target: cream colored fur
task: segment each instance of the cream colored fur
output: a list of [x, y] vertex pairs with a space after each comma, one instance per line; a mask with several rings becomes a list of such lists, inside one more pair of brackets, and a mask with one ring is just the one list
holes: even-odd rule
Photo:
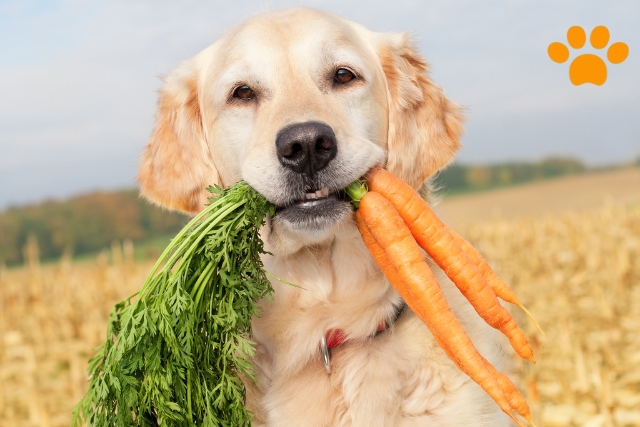
[[[226, 186], [243, 178], [275, 204], [288, 202], [283, 169], [276, 158], [275, 139], [279, 130], [292, 123], [318, 120], [331, 126], [337, 136], [338, 154], [330, 164], [337, 190], [362, 175], [379, 162], [417, 188], [454, 157], [462, 130], [460, 108], [445, 98], [441, 89], [428, 78], [426, 64], [405, 34], [378, 34], [327, 12], [297, 8], [255, 17], [235, 29], [172, 73], [160, 93], [157, 124], [143, 156], [139, 179], [142, 194], [158, 204], [191, 213], [201, 210], [208, 194], [204, 187], [215, 182]], [[303, 288], [293, 287], [274, 280], [274, 299], [262, 302], [263, 314], [253, 322], [258, 383], [247, 381], [248, 405], [255, 414], [254, 426], [507, 426], [508, 419], [482, 390], [459, 371], [436, 344], [428, 329], [408, 310], [388, 330], [372, 339], [372, 333], [383, 318], [390, 322], [400, 298], [378, 270], [362, 242], [351, 217], [313, 227], [295, 227], [275, 216], [266, 225], [261, 234], [273, 256], [264, 256], [265, 267], [270, 272]], [[437, 267], [432, 266], [453, 309], [481, 353], [501, 371], [508, 365], [501, 337], [481, 320]], [[330, 328], [342, 328], [350, 340], [332, 351], [332, 374], [326, 374], [319, 352], [319, 340]], [[348, 67], [362, 77], [347, 87], [332, 87], [333, 74], [338, 67]], [[238, 102], [232, 98], [233, 89], [245, 83], [256, 92], [255, 100]]]

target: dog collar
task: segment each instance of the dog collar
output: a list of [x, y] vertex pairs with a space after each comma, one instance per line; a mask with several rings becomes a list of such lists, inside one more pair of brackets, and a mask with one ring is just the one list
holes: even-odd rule
[[[347, 340], [347, 336], [344, 330], [340, 329], [329, 329], [320, 340], [320, 349], [324, 365], [327, 372], [329, 375], [331, 372], [331, 367], [330, 363], [331, 355], [331, 349], [344, 344]], [[378, 325], [377, 329], [372, 335], [373, 338], [388, 329], [391, 324], [395, 323], [400, 316], [404, 311], [406, 307], [406, 303], [403, 300], [400, 305], [396, 309], [394, 316], [390, 323], [388, 323], [383, 319]]]

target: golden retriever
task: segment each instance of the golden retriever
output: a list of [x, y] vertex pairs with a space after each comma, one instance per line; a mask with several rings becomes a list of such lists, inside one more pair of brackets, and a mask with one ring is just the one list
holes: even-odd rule
[[[213, 182], [225, 186], [244, 179], [278, 207], [261, 232], [270, 256], [264, 256], [266, 270], [301, 287], [294, 287], [273, 280], [274, 300], [261, 302], [265, 311], [253, 322], [258, 382], [246, 381], [248, 406], [254, 414], [254, 426], [507, 426], [510, 421], [480, 387], [458, 370], [439, 347], [426, 327], [407, 308], [377, 268], [361, 240], [353, 219], [353, 209], [340, 190], [379, 163], [419, 190], [433, 174], [453, 159], [462, 130], [460, 110], [427, 75], [427, 66], [407, 34], [379, 34], [332, 14], [303, 7], [256, 16], [228, 32], [224, 37], [173, 71], [160, 93], [156, 125], [143, 156], [138, 178], [143, 196], [161, 205], [190, 213], [201, 211], [209, 195], [205, 188]], [[508, 363], [501, 336], [485, 324], [447, 279], [434, 267], [452, 308], [481, 353], [501, 371]]]

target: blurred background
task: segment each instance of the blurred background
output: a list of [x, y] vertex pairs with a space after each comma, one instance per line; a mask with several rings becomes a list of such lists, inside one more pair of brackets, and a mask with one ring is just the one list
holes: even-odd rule
[[[542, 336], [520, 313], [514, 312], [535, 345], [539, 361], [534, 367], [520, 366], [518, 383], [532, 407], [538, 426], [640, 426], [640, 119], [639, 1], [415, 1], [163, 1], [4, 1], [0, 2], [0, 426], [69, 426], [71, 409], [86, 390], [86, 367], [93, 348], [104, 340], [106, 320], [113, 304], [139, 289], [155, 258], [188, 218], [153, 207], [138, 197], [135, 182], [138, 160], [152, 128], [157, 92], [164, 76], [242, 20], [259, 13], [299, 5], [332, 11], [380, 32], [410, 31], [431, 67], [431, 75], [453, 101], [466, 106], [466, 133], [455, 163], [435, 178], [441, 197], [437, 212], [482, 251], [535, 315], [547, 333]], [[606, 54], [587, 45], [562, 65], [549, 60], [546, 46], [555, 41], [566, 43], [566, 30], [578, 24], [588, 32], [597, 25], [608, 26], [612, 42], [623, 41], [630, 47], [629, 57], [619, 65], [608, 64], [608, 77], [604, 86], [570, 84], [568, 63], [580, 53]]]

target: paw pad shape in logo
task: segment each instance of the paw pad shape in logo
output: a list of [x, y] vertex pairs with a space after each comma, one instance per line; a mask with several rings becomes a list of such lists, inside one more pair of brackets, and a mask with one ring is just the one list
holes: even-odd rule
[[[607, 67], [604, 60], [600, 56], [588, 53], [577, 56], [571, 63], [569, 69], [569, 74], [571, 82], [577, 86], [586, 83], [592, 83], [599, 86], [605, 83], [607, 76]], [[609, 62], [613, 64], [618, 64], [622, 62], [627, 58], [629, 51], [628, 45], [623, 42], [617, 42], [608, 47], [606, 55]], [[610, 35], [608, 29], [604, 26], [597, 26], [592, 31], [590, 35], [590, 43], [593, 48], [598, 49], [602, 49], [606, 47], [609, 42]], [[569, 58], [569, 50], [565, 44], [558, 42], [552, 42], [548, 48], [548, 55], [555, 63], [565, 63]], [[575, 49], [580, 49], [585, 46], [586, 38], [586, 34], [583, 28], [579, 26], [572, 26], [567, 32], [567, 39], [570, 46]]]

